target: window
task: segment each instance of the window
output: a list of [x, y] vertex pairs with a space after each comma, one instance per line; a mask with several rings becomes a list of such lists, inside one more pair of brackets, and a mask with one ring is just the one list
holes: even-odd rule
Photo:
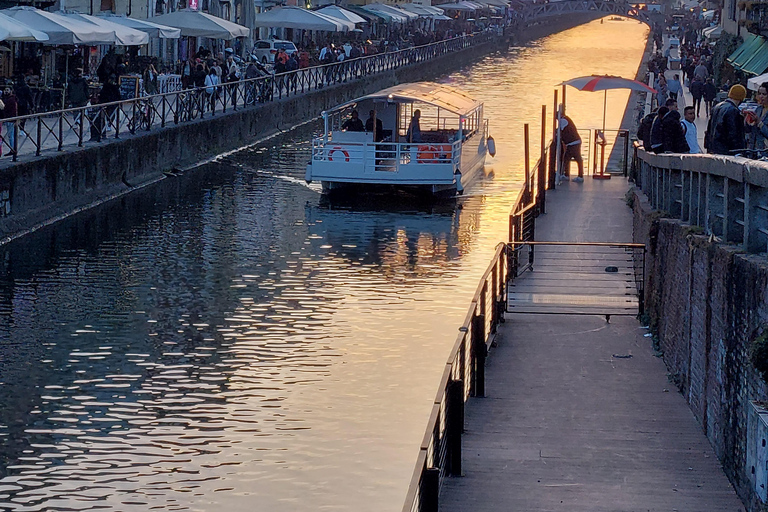
[[737, 9], [736, 0], [727, 0], [728, 2], [729, 19], [736, 21], [736, 11]]
[[103, 11], [110, 11], [114, 12], [115, 10], [115, 5], [114, 0], [101, 0], [101, 5], [100, 10]]

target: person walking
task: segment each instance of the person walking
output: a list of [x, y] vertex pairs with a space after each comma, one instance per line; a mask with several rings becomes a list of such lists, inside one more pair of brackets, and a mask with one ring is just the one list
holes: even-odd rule
[[[89, 93], [87, 81], [82, 76], [82, 69], [75, 69], [74, 75], [70, 80], [67, 86], [67, 96], [70, 106], [76, 108], [83, 107], [87, 104], [89, 97]], [[76, 125], [81, 122], [82, 110], [75, 113], [74, 121]]]
[[709, 153], [725, 155], [730, 155], [735, 150], [745, 148], [744, 121], [738, 106], [746, 98], [746, 89], [738, 83], [730, 88], [727, 99], [721, 102], [714, 107], [708, 123], [705, 145]]
[[218, 94], [219, 77], [215, 69], [212, 67], [209, 72], [205, 79], [205, 91], [208, 97], [208, 103], [210, 111], [214, 113]]
[[706, 115], [710, 117], [715, 99], [717, 96], [717, 90], [715, 86], [712, 78], [707, 78], [704, 87], [704, 92], [703, 99], [705, 103]]
[[690, 85], [689, 89], [693, 99], [693, 106], [695, 109], [695, 116], [699, 118], [700, 112], [700, 108], [702, 99], [704, 95], [704, 82], [698, 78], [694, 77]]
[[702, 152], [699, 146], [698, 139], [697, 128], [695, 122], [696, 117], [695, 108], [692, 106], [686, 106], [684, 110], [683, 120], [681, 122], [685, 137], [686, 142], [689, 148], [689, 154], [699, 154]]
[[4, 105], [1, 115], [4, 121], [3, 124], [3, 129], [5, 133], [4, 141], [7, 146], [9, 155], [15, 154], [15, 148], [16, 122], [12, 121], [8, 122], [4, 120], [17, 117], [18, 113], [16, 95], [11, 87], [5, 87], [2, 97]]

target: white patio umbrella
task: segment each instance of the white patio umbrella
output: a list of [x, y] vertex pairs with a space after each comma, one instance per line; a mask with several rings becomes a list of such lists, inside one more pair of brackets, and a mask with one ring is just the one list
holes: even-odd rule
[[352, 12], [335, 5], [330, 5], [315, 11], [332, 17], [350, 22], [354, 24], [363, 23], [367, 23], [367, 20]]
[[49, 39], [48, 35], [43, 32], [34, 29], [21, 22], [10, 17], [4, 14], [0, 13], [0, 40], [7, 41], [45, 42]]
[[177, 28], [161, 25], [147, 20], [143, 20], [107, 13], [102, 13], [95, 16], [137, 30], [147, 33], [150, 37], [154, 37], [166, 39], [179, 39], [181, 36], [181, 30]]
[[199, 11], [191, 10], [177, 11], [153, 18], [153, 22], [164, 25], [180, 29], [182, 36], [189, 37], [209, 37], [207, 38], [230, 40], [239, 37], [248, 37], [250, 34], [250, 28]]
[[319, 11], [311, 11], [295, 6], [286, 6], [282, 7], [277, 7], [263, 13], [256, 14], [255, 27], [273, 27], [297, 29], [326, 31], [333, 32], [347, 32], [355, 29], [354, 23], [320, 13]]
[[1, 13], [47, 34], [49, 38], [47, 43], [51, 45], [100, 44], [111, 44], [115, 42], [115, 36], [114, 31], [102, 28], [94, 24], [69, 18], [59, 14], [40, 10], [29, 6], [21, 6], [2, 10]]
[[104, 29], [113, 31], [116, 44], [124, 46], [137, 46], [149, 43], [149, 36], [147, 33], [124, 26], [99, 17], [73, 12], [60, 11], [59, 14], [71, 19], [91, 23]]

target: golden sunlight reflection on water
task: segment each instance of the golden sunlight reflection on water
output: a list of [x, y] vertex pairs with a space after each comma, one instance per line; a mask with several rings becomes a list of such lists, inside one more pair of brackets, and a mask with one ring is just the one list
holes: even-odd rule
[[[0, 510], [171, 510], [399, 512], [442, 371], [478, 281], [498, 242], [506, 238], [507, 215], [522, 180], [522, 124], [531, 123], [532, 155], [537, 155], [541, 104], [551, 113], [553, 87], [563, 80], [586, 74], [603, 73], [634, 77], [649, 30], [633, 20], [592, 22], [507, 52], [480, 58], [474, 66], [442, 78], [483, 101], [497, 145], [497, 157], [488, 160], [489, 178], [470, 188], [458, 207], [422, 211], [414, 207], [329, 208], [314, 190], [295, 184], [303, 175], [309, 148], [305, 129], [279, 148], [261, 147], [233, 155], [198, 185], [187, 178], [157, 203], [169, 202], [120, 231], [93, 221], [97, 236], [46, 261], [34, 262], [34, 247], [11, 259], [17, 272], [1, 280], [0, 333], [9, 336], [0, 369]], [[568, 113], [580, 128], [600, 127], [603, 95], [568, 90]], [[622, 91], [609, 93], [608, 128], [618, 127], [628, 95]], [[63, 246], [78, 233], [63, 230], [49, 246]]]

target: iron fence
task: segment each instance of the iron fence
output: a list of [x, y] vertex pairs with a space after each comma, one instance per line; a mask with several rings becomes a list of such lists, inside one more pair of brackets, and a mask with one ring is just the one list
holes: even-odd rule
[[420, 63], [494, 39], [498, 35], [494, 29], [476, 33], [417, 47], [272, 75], [220, 84], [213, 87], [201, 87], [169, 92], [109, 103], [64, 109], [55, 111], [4, 119], [0, 154], [11, 154], [14, 163], [22, 156], [40, 156], [43, 150], [62, 150], [67, 146], [82, 147], [85, 142], [93, 142], [165, 128], [169, 124], [178, 124], [256, 105], [318, 90], [330, 86]]

